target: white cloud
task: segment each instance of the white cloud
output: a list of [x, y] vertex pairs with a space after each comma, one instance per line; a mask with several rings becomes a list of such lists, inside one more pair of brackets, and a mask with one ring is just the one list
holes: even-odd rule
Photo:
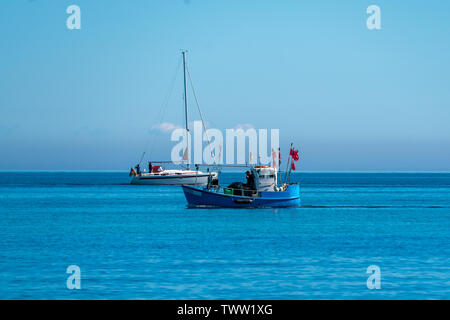
[[172, 132], [172, 131], [181, 127], [169, 122], [163, 122], [159, 124], [153, 125], [151, 129], [153, 130], [160, 131], [166, 133]]

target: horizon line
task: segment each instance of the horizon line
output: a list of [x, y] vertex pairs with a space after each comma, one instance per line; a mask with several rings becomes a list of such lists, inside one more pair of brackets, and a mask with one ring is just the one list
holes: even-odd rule
[[[398, 170], [310, 170], [306, 171], [292, 171], [293, 174], [300, 173], [450, 173], [450, 171], [446, 170], [408, 170], [404, 171]], [[126, 170], [113, 169], [109, 170], [87, 169], [28, 169], [23, 170], [19, 169], [12, 169], [10, 170], [0, 170], [0, 173], [12, 173], [16, 172], [23, 173], [30, 172], [28, 173], [37, 172], [48, 172], [61, 173], [65, 172], [82, 173], [84, 172], [89, 173], [109, 173], [126, 173], [130, 171]], [[243, 171], [227, 170], [221, 172], [234, 172], [238, 173]], [[280, 172], [285, 172], [285, 170], [281, 170]]]

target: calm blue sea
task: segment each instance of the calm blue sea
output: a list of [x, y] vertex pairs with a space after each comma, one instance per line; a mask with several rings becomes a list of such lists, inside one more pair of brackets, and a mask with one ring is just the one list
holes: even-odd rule
[[[1, 172], [0, 177], [0, 299], [450, 299], [450, 173], [302, 173], [294, 175], [294, 179], [302, 185], [302, 208], [285, 209], [188, 209], [180, 187], [133, 186], [128, 184], [128, 174], [123, 172]], [[66, 285], [68, 265], [78, 265], [81, 270], [81, 290], [69, 290]], [[368, 276], [366, 272], [369, 265], [378, 265], [381, 271], [381, 289], [369, 290], [366, 283]], [[241, 174], [225, 173], [222, 178], [225, 183], [242, 179]]]

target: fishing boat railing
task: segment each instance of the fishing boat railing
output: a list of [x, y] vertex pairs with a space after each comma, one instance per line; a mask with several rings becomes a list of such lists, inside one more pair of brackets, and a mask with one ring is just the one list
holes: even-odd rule
[[232, 188], [217, 186], [212, 186], [207, 190], [211, 191], [211, 190], [215, 192], [216, 193], [222, 193], [226, 195], [242, 196], [249, 197], [259, 197], [261, 196], [261, 192], [257, 190], [242, 189]]

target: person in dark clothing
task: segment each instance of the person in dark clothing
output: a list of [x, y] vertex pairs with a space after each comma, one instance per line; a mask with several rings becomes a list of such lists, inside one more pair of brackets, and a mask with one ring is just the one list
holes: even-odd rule
[[148, 167], [149, 165], [149, 173], [153, 173], [152, 172], [153, 167], [151, 162], [150, 161]]
[[140, 164], [137, 164], [135, 168], [136, 170], [136, 172], [139, 176], [141, 172], [140, 168]]
[[[208, 177], [207, 185], [207, 189], [210, 189], [212, 184], [212, 181], [213, 179], [211, 174], [209, 174]], [[209, 167], [207, 170], [208, 174], [209, 172]]]
[[251, 171], [247, 171], [246, 173], [246, 177], [247, 181], [246, 186], [248, 189], [253, 191], [256, 190], [255, 179], [253, 173]]
[[252, 172], [251, 171], [247, 171], [246, 173], [246, 177], [247, 181], [243, 186], [244, 188], [243, 195], [246, 196], [251, 197], [256, 192], [255, 189], [256, 189], [254, 176]]

